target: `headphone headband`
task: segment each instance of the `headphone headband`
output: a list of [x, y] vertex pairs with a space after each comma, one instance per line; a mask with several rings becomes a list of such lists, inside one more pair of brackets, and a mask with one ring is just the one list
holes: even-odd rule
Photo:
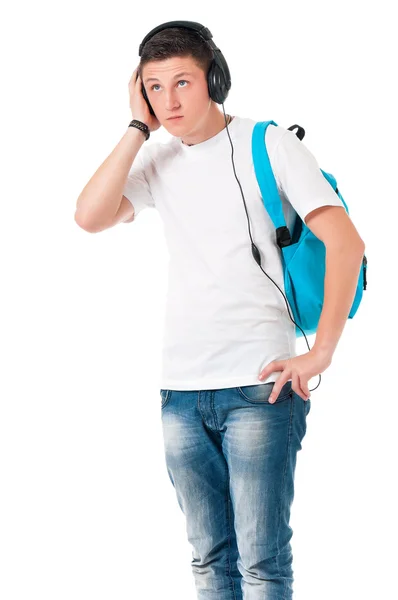
[[170, 21], [162, 24], [154, 28], [145, 36], [140, 45], [138, 53], [141, 57], [143, 48], [147, 41], [157, 33], [164, 29], [175, 27], [183, 27], [197, 31], [206, 41], [210, 40], [213, 37], [209, 29], [197, 22], [189, 21], [180, 21]]

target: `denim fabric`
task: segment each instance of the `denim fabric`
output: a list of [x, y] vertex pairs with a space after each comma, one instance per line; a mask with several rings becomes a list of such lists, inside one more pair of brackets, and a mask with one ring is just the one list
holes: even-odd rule
[[304, 401], [292, 388], [289, 380], [281, 390], [276, 402], [272, 404], [268, 399], [274, 383], [210, 390], [180, 391], [161, 389], [161, 414], [166, 466], [169, 477], [174, 487], [179, 505], [185, 516], [187, 536], [192, 548], [192, 568], [198, 600], [292, 600], [293, 580], [291, 539], [293, 531], [289, 524], [290, 510], [294, 495], [294, 476], [297, 454], [306, 431], [306, 418], [310, 410], [310, 400]]

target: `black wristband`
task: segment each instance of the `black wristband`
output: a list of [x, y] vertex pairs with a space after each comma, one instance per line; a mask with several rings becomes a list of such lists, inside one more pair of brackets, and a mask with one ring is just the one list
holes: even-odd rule
[[148, 140], [150, 136], [150, 132], [148, 126], [144, 123], [138, 120], [134, 119], [129, 123], [129, 127], [135, 127], [142, 131], [146, 136], [146, 141]]

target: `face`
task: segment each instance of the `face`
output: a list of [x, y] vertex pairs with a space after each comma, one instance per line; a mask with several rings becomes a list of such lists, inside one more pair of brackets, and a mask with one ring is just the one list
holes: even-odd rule
[[[182, 137], [200, 129], [208, 117], [212, 102], [209, 96], [206, 77], [203, 70], [197, 66], [192, 57], [174, 57], [161, 61], [151, 61], [144, 65], [142, 72], [142, 79], [148, 98], [159, 121], [171, 135]], [[174, 115], [183, 116], [179, 119], [167, 120]]]

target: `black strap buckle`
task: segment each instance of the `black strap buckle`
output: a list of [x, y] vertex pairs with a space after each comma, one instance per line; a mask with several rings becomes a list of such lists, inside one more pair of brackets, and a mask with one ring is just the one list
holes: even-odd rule
[[280, 248], [285, 247], [291, 245], [292, 241], [289, 230], [287, 226], [282, 226], [276, 229], [276, 240], [279, 247]]

